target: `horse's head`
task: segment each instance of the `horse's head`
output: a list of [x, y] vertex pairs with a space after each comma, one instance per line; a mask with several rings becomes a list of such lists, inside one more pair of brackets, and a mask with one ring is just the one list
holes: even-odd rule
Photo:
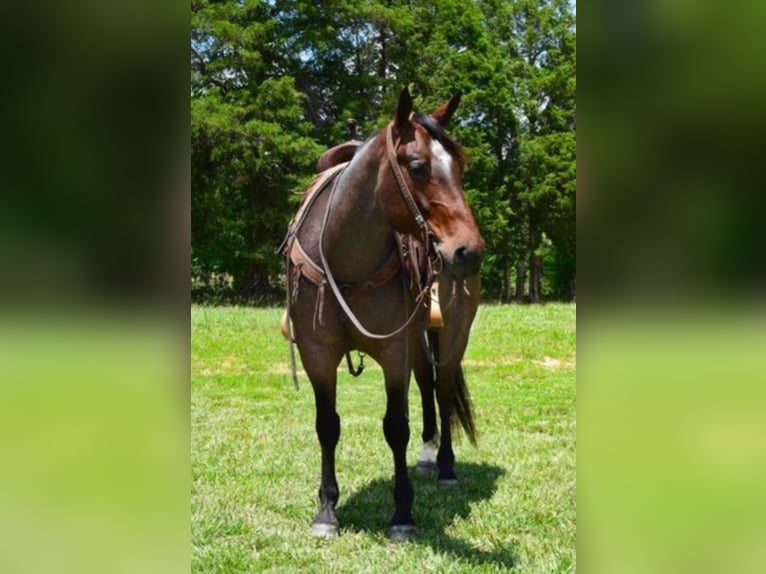
[[[429, 114], [413, 113], [412, 100], [407, 87], [401, 93], [393, 121], [380, 137], [387, 144], [386, 137], [392, 140], [385, 155], [387, 161], [381, 161], [377, 192], [392, 226], [399, 232], [421, 234], [421, 228], [415, 220], [419, 211], [433, 235], [437, 249], [445, 264], [456, 277], [463, 277], [477, 273], [484, 251], [484, 243], [464, 194], [462, 180], [464, 161], [460, 146], [447, 136], [444, 130], [460, 101], [460, 93]], [[408, 205], [407, 192], [413, 198], [416, 209]], [[402, 180], [396, 174], [397, 166]]]

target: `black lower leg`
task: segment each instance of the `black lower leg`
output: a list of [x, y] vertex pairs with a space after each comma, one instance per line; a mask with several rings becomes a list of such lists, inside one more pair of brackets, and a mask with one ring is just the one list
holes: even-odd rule
[[457, 480], [457, 476], [454, 471], [454, 462], [455, 458], [452, 446], [451, 427], [452, 398], [451, 393], [445, 392], [440, 394], [439, 399], [439, 405], [441, 424], [441, 441], [437, 455], [438, 481], [452, 482]]
[[314, 524], [325, 524], [337, 527], [338, 523], [335, 513], [335, 509], [339, 496], [339, 490], [335, 474], [335, 450], [340, 434], [340, 420], [333, 406], [333, 410], [317, 410], [316, 429], [322, 451], [321, 480], [319, 491], [320, 510], [314, 520]]
[[403, 409], [397, 409], [396, 411], [388, 410], [383, 422], [384, 434], [393, 454], [395, 471], [394, 493], [395, 511], [391, 522], [392, 526], [407, 525], [413, 525], [412, 508], [414, 497], [414, 493], [408, 478], [406, 463], [406, 450], [410, 434], [408, 421]]
[[432, 440], [437, 433], [436, 413], [435, 406], [435, 401], [433, 385], [425, 387], [423, 386], [420, 387], [423, 417], [423, 432], [421, 437], [424, 443]]
[[438, 431], [437, 427], [435, 397], [435, 391], [434, 368], [428, 361], [424, 353], [429, 350], [425, 348], [417, 352], [414, 368], [415, 377], [420, 391], [423, 417], [423, 428], [422, 439], [424, 443], [432, 440]]

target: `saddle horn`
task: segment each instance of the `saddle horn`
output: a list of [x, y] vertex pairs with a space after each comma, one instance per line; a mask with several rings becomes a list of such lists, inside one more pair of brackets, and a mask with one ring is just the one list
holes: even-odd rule
[[348, 140], [351, 141], [358, 140], [357, 127], [357, 121], [353, 118], [349, 118], [346, 120], [346, 124], [348, 132]]

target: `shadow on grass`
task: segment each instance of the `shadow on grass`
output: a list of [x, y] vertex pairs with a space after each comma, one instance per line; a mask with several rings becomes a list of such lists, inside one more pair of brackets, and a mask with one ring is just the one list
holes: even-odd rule
[[[461, 480], [457, 487], [444, 488], [436, 486], [435, 478], [420, 478], [410, 471], [410, 477], [415, 493], [413, 512], [419, 532], [415, 544], [431, 546], [437, 552], [446, 553], [475, 564], [490, 564], [510, 569], [515, 562], [512, 546], [490, 551], [485, 551], [474, 547], [467, 542], [446, 534], [446, 529], [458, 519], [469, 518], [472, 504], [492, 498], [497, 488], [497, 481], [505, 472], [501, 467], [486, 464], [455, 463], [455, 470]], [[393, 511], [392, 480], [377, 479], [345, 500], [341, 498], [337, 511], [342, 530], [386, 533]]]

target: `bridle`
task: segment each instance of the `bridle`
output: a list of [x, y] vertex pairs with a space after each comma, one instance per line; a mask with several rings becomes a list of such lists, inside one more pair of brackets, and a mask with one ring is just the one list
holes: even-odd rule
[[339, 304], [347, 317], [358, 331], [365, 337], [378, 340], [391, 338], [401, 333], [411, 325], [419, 313], [421, 305], [429, 294], [431, 285], [441, 270], [442, 262], [441, 258], [432, 245], [431, 237], [433, 233], [417, 205], [412, 194], [407, 185], [398, 163], [396, 153], [400, 140], [393, 141], [393, 122], [388, 125], [386, 132], [386, 138], [387, 158], [403, 198], [416, 224], [422, 233], [428, 265], [428, 272], [427, 279], [416, 299], [414, 309], [405, 322], [395, 330], [389, 333], [381, 334], [371, 332], [363, 326], [346, 301], [332, 274], [324, 252], [324, 234], [329, 217], [332, 200], [337, 184], [337, 178], [333, 185], [320, 232], [319, 245], [319, 252], [326, 279]]
[[393, 122], [387, 126], [386, 136], [387, 158], [398, 185], [403, 198], [418, 227], [423, 235], [426, 252], [428, 252], [429, 246], [429, 237], [432, 232], [429, 227], [416, 203], [412, 194], [407, 186], [397, 160], [396, 150], [401, 142], [399, 138], [394, 144], [393, 137]]

